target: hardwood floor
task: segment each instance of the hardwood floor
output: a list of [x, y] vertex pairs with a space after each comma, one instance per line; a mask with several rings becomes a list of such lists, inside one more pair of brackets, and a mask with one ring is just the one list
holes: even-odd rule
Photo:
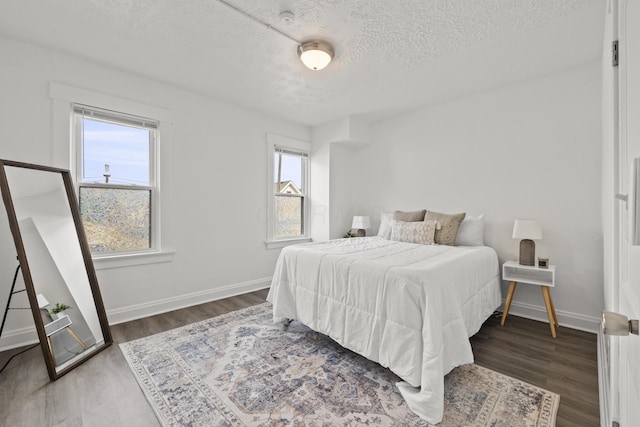
[[500, 326], [500, 316], [494, 316], [487, 320], [479, 332], [471, 339], [475, 360], [477, 364], [557, 393], [561, 395], [557, 421], [557, 427], [574, 427], [599, 426], [598, 376], [597, 367], [597, 335], [560, 326], [557, 331], [557, 338], [551, 338], [549, 324], [509, 315], [504, 326]]
[[[118, 344], [264, 302], [267, 291], [263, 290], [113, 326], [114, 345], [55, 382], [49, 382], [40, 348], [33, 349], [15, 358], [0, 376], [0, 426], [159, 426], [157, 421], [119, 349]], [[477, 364], [561, 394], [557, 426], [599, 426], [596, 351], [596, 335], [560, 327], [556, 340], [552, 338], [547, 324], [510, 315], [502, 328], [493, 316], [471, 340]], [[0, 353], [0, 366], [18, 350]]]

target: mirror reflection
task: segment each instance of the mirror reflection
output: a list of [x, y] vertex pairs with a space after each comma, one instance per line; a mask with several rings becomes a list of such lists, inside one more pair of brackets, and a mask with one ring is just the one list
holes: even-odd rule
[[105, 338], [88, 273], [65, 184], [61, 173], [5, 165], [5, 171], [17, 222], [27, 260], [32, 283], [46, 338], [46, 346], [51, 357], [51, 363], [57, 373], [84, 359], [105, 345]]

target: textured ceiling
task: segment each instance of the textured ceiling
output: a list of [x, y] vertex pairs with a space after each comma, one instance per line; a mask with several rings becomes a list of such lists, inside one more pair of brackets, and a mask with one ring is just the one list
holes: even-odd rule
[[[334, 61], [324, 70], [315, 72], [306, 69], [297, 58], [295, 42], [259, 24], [216, 0], [0, 0], [0, 34], [89, 59], [214, 98], [264, 111], [306, 124], [315, 125], [349, 115], [378, 119], [422, 106], [569, 68], [595, 60], [601, 56], [605, 0], [226, 0], [230, 3], [298, 40], [322, 38], [332, 43], [336, 52]], [[279, 15], [285, 9], [296, 15], [291, 23], [280, 21]]]

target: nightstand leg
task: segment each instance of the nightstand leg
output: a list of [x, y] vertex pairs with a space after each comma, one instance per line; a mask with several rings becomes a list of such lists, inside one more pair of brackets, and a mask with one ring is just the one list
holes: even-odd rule
[[87, 350], [87, 346], [84, 343], [75, 333], [70, 327], [66, 327], [67, 332], [79, 343], [84, 350]]
[[508, 293], [503, 312], [500, 324], [504, 325], [506, 318], [508, 314], [513, 297], [516, 288], [517, 282], [513, 281], [510, 284], [510, 285]]
[[55, 358], [55, 353], [54, 355], [51, 339], [49, 335], [47, 338], [47, 341], [49, 348], [50, 353], [54, 366], [56, 365]]
[[552, 337], [556, 338], [556, 325], [558, 325], [557, 317], [555, 311], [549, 290], [548, 286], [541, 286], [543, 294], [548, 315], [549, 321]]
[[556, 329], [557, 328], [559, 327], [559, 322], [557, 317], [555, 307], [551, 296], [550, 289], [549, 292], [549, 298], [550, 304], [555, 322]]

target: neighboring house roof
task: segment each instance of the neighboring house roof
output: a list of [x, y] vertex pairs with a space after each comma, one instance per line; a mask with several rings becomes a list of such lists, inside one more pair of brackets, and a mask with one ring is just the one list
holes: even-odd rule
[[[291, 194], [301, 194], [301, 193], [300, 189], [290, 180], [286, 180], [288, 181], [281, 181], [278, 185], [278, 182], [274, 183], [274, 192], [286, 193]], [[278, 192], [278, 188], [279, 186], [280, 190]]]

